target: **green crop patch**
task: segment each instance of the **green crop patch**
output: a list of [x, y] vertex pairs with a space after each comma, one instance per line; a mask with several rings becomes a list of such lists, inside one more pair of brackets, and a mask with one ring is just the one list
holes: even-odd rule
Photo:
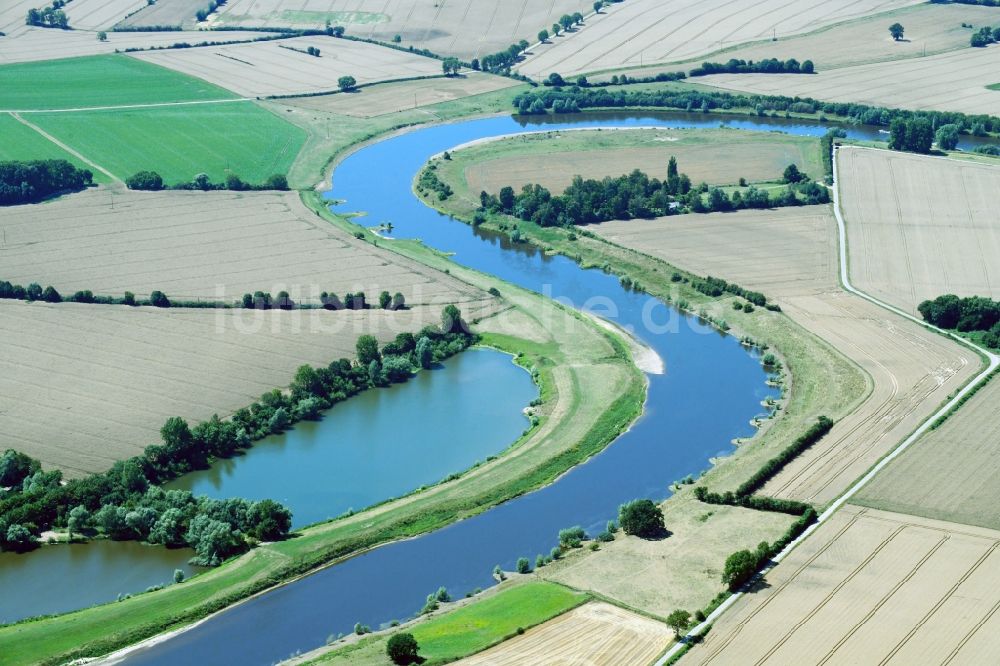
[[305, 140], [305, 132], [251, 102], [72, 113], [31, 114], [32, 122], [122, 179], [142, 170], [157, 171], [169, 185], [191, 181], [197, 174], [204, 173], [217, 183], [232, 173], [251, 183], [260, 183], [273, 174], [286, 174]]
[[85, 168], [91, 170], [95, 182], [102, 183], [111, 182], [107, 176], [50, 141], [33, 129], [21, 123], [9, 114], [0, 114], [0, 161], [28, 161], [58, 159], [63, 159], [68, 161], [78, 168]]
[[116, 54], [15, 64], [0, 66], [0, 110], [48, 110], [230, 99], [237, 97], [232, 92], [195, 78], [124, 55]]

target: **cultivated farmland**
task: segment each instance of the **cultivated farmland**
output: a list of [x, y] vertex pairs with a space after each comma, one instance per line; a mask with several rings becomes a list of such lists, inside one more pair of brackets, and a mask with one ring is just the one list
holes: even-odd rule
[[197, 12], [206, 8], [208, 4], [203, 0], [159, 0], [153, 4], [148, 4], [139, 11], [121, 22], [122, 26], [134, 27], [161, 26], [176, 26], [191, 27], [197, 24]]
[[354, 94], [305, 97], [286, 101], [291, 106], [361, 118], [371, 118], [387, 114], [470, 97], [508, 88], [521, 84], [508, 78], [479, 72], [471, 72], [461, 77], [438, 78], [387, 83], [365, 88]]
[[868, 64], [823, 71], [808, 76], [795, 74], [721, 74], [698, 78], [700, 83], [743, 92], [807, 97], [834, 102], [851, 102], [904, 109], [955, 111], [970, 114], [994, 114], [1000, 106], [1000, 91], [986, 89], [988, 85], [996, 83], [1000, 46], [983, 48], [967, 48], [937, 55], [889, 62]]
[[[361, 85], [395, 79], [442, 75], [441, 61], [365, 43], [323, 36], [193, 49], [154, 51], [136, 54], [135, 58], [200, 78], [248, 97], [260, 97], [337, 91], [339, 77], [350, 75]], [[316, 57], [303, 52], [310, 47], [320, 48], [320, 56]]]
[[48, 110], [173, 102], [232, 99], [232, 93], [200, 80], [180, 74], [121, 55], [95, 56], [0, 66], [0, 110]]
[[921, 301], [949, 293], [965, 296], [978, 295], [1000, 299], [1000, 215], [996, 207], [996, 194], [1000, 189], [1000, 168], [988, 165], [888, 151], [842, 147], [837, 155], [851, 260], [851, 276], [859, 288], [913, 313]]
[[65, 6], [65, 11], [69, 20], [70, 25], [73, 29], [91, 31], [108, 30], [129, 14], [147, 6], [147, 0], [74, 0]]
[[25, 16], [29, 9], [36, 8], [41, 4], [36, 0], [8, 0], [0, 4], [0, 32], [3, 32], [12, 37], [16, 34], [20, 34], [28, 30], [25, 24]]
[[0, 334], [5, 342], [0, 351], [0, 393], [4, 406], [0, 421], [6, 444], [42, 461], [46, 468], [59, 467], [72, 477], [107, 469], [115, 461], [139, 454], [144, 447], [159, 440], [158, 432], [166, 418], [180, 414], [193, 423], [217, 413], [224, 416], [255, 401], [263, 392], [288, 384], [300, 364], [324, 365], [341, 357], [354, 358], [354, 342], [362, 333], [372, 333], [385, 342], [404, 330], [414, 331], [439, 319], [440, 308], [420, 307], [405, 311], [229, 310], [135, 308], [64, 303], [56, 305], [0, 300]]
[[448, 276], [358, 240], [329, 224], [303, 205], [297, 193], [269, 192], [126, 192], [103, 189], [44, 204], [6, 208], [1, 226], [7, 240], [0, 257], [0, 279], [25, 284], [35, 281], [55, 286], [65, 296], [86, 288], [97, 294], [119, 296], [129, 290], [142, 297], [157, 289], [178, 300], [238, 301], [244, 293], [263, 290], [273, 294], [286, 289], [296, 302], [318, 303], [321, 290], [340, 295], [363, 290], [373, 301], [381, 290], [403, 293], [408, 304], [429, 304], [441, 307], [448, 302], [473, 307], [486, 295]]
[[305, 132], [249, 101], [239, 101], [231, 103], [207, 104], [69, 113], [31, 113], [30, 121], [112, 173], [119, 179], [124, 179], [140, 170], [155, 170], [169, 184], [189, 182], [199, 173], [206, 173], [213, 182], [221, 182], [230, 172], [250, 183], [262, 183], [269, 175], [287, 173], [305, 140]]
[[941, 426], [927, 434], [903, 453], [868, 484], [853, 501], [868, 506], [1000, 530], [1000, 518], [996, 511], [1000, 489], [996, 483], [1000, 470], [995, 448], [1000, 438], [1000, 422], [997, 418], [997, 411], [1000, 407], [1000, 380], [995, 378]]
[[521, 73], [537, 79], [556, 71], [564, 76], [639, 65], [684, 60], [749, 41], [769, 39], [774, 35], [782, 38], [848, 19], [914, 4], [913, 0], [812, 0], [790, 3], [785, 0], [738, 0], [734, 1], [674, 0], [638, 0], [610, 6], [602, 10], [605, 15], [590, 19], [582, 29], [553, 39], [551, 44], [542, 46], [517, 69]]
[[790, 163], [797, 163], [802, 170], [817, 175], [821, 173], [818, 144], [813, 138], [722, 130], [620, 129], [620, 130], [549, 132], [530, 134], [475, 145], [455, 152], [452, 159], [460, 166], [465, 165], [463, 175], [470, 191], [476, 198], [481, 190], [496, 194], [503, 186], [510, 185], [518, 192], [524, 184], [539, 183], [556, 193], [565, 189], [576, 175], [597, 179], [619, 176], [640, 168], [652, 177], [665, 178], [670, 155], [677, 158], [679, 171], [688, 174], [695, 184], [703, 181], [721, 185], [736, 184], [742, 176], [751, 182], [780, 180], [783, 171]]
[[[683, 66], [673, 65], [629, 69], [615, 73], [636, 77], [649, 76], [661, 71], [687, 70], [704, 60], [724, 62], [731, 58], [757, 61], [766, 58], [812, 60], [819, 71], [860, 64], [910, 58], [968, 48], [971, 30], [960, 25], [966, 23], [978, 26], [995, 24], [1000, 16], [995, 8], [953, 4], [922, 4], [836, 24], [806, 34], [780, 39], [774, 42], [769, 39], [743, 46], [737, 46], [704, 56]], [[905, 24], [906, 40], [894, 41], [886, 27], [896, 21]], [[609, 73], [597, 78], [610, 78]]]
[[[734, 214], [690, 215], [651, 221], [637, 220], [598, 225], [592, 229], [602, 236], [695, 272], [720, 276], [774, 297], [791, 319], [821, 338], [865, 370], [872, 381], [871, 392], [858, 408], [837, 422], [831, 432], [766, 485], [762, 493], [823, 504], [832, 500], [938, 407], [939, 403], [974, 374], [979, 361], [972, 352], [855, 296], [839, 290], [836, 285], [836, 233], [832, 217], [826, 212], [826, 224], [806, 220], [790, 223], [787, 217], [801, 212], [742, 211]], [[825, 277], [817, 273], [820, 266], [829, 267]]]
[[860, 508], [848, 504], [766, 576], [767, 585], [741, 598], [715, 625], [702, 644], [692, 649], [682, 663], [703, 665], [746, 664], [973, 664], [995, 663], [1000, 649], [996, 611], [1000, 606], [997, 578], [1000, 567], [1000, 532]]
[[305, 0], [293, 3], [288, 0], [230, 0], [212, 20], [213, 25], [240, 26], [269, 26], [311, 28], [322, 28], [328, 19], [333, 25], [344, 26], [351, 35], [388, 42], [399, 34], [403, 45], [429, 49], [436, 53], [454, 55], [469, 59], [502, 50], [522, 39], [532, 40], [539, 29], [549, 26], [563, 14], [578, 12], [589, 13], [593, 2], [578, 0], [553, 0], [543, 3], [511, 3], [498, 0], [447, 0], [430, 4], [412, 0], [393, 0], [375, 2], [371, 0]]
[[550, 663], [577, 664], [599, 664], [603, 666], [621, 666], [649, 663], [673, 640], [673, 632], [663, 624], [603, 602], [591, 602], [557, 617], [493, 648], [458, 662], [464, 666], [515, 666], [540, 660]]
[[4, 138], [0, 145], [0, 161], [13, 160], [25, 160], [64, 159], [78, 167], [90, 169], [93, 173], [95, 182], [110, 182], [110, 178], [84, 161], [66, 151], [40, 134], [32, 128], [24, 124], [9, 114], [0, 114], [0, 134]]

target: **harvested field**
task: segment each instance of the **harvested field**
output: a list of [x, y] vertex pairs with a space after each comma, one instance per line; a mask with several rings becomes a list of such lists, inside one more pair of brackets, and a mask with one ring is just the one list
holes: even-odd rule
[[387, 114], [441, 103], [509, 88], [520, 84], [512, 79], [479, 72], [471, 72], [464, 76], [452, 78], [438, 78], [390, 83], [364, 88], [355, 94], [345, 95], [340, 94], [299, 98], [286, 102], [291, 106], [363, 118], [371, 118]]
[[207, 7], [205, 0], [158, 0], [153, 4], [148, 4], [139, 11], [121, 22], [121, 26], [134, 27], [180, 26], [187, 28], [197, 25], [197, 12]]
[[0, 136], [4, 137], [0, 145], [0, 161], [15, 160], [65, 159], [79, 168], [90, 169], [94, 176], [94, 181], [99, 183], [110, 182], [109, 178], [104, 174], [49, 140], [30, 127], [26, 126], [9, 114], [0, 114]]
[[233, 95], [225, 90], [195, 78], [186, 76], [121, 55], [104, 55], [82, 58], [73, 58], [7, 65], [0, 67], [0, 110], [50, 110], [127, 105], [233, 99]]
[[528, 134], [471, 146], [454, 152], [453, 159], [459, 167], [464, 166], [463, 176], [469, 190], [477, 195], [482, 190], [495, 194], [504, 186], [511, 185], [518, 192], [524, 184], [539, 183], [557, 193], [563, 191], [576, 175], [597, 179], [609, 176], [616, 177], [640, 168], [652, 177], [665, 178], [669, 157], [676, 156], [680, 172], [688, 174], [695, 184], [703, 181], [720, 185], [736, 184], [742, 176], [752, 183], [779, 180], [788, 164], [795, 163], [804, 171], [819, 176], [821, 171], [818, 142], [813, 138], [728, 130], [636, 129], [546, 132]]
[[1000, 420], [996, 419], [1000, 405], [1000, 380], [995, 378], [941, 425], [909, 448], [874, 478], [852, 501], [867, 506], [1000, 530], [1000, 518], [996, 510], [1000, 494], [996, 480], [1000, 475], [1000, 465], [996, 453], [997, 443], [1000, 439]]
[[[615, 73], [636, 77], [650, 76], [660, 71], [686, 70], [704, 60], [723, 62], [733, 58], [755, 61], [768, 58], [812, 60], [819, 71], [860, 64], [910, 58], [968, 48], [971, 30], [961, 26], [962, 22], [978, 26], [1000, 23], [1000, 13], [996, 8], [954, 4], [921, 4], [914, 6], [840, 23], [802, 35], [780, 39], [775, 43], [769, 39], [748, 45], [729, 48], [688, 63], [684, 66], [670, 65], [659, 67], [635, 68]], [[906, 40], [894, 41], [886, 27], [897, 20], [905, 25]], [[609, 78], [610, 74], [594, 78], [598, 80]]]
[[[870, 395], [855, 411], [838, 421], [830, 433], [765, 486], [762, 493], [823, 504], [832, 500], [938, 407], [947, 396], [974, 375], [980, 361], [970, 351], [881, 308], [836, 288], [836, 229], [829, 212], [825, 226], [805, 220], [789, 224], [788, 217], [802, 211], [742, 212], [733, 214], [677, 216], [655, 221], [614, 222], [591, 227], [595, 233], [699, 274], [711, 274], [734, 281], [747, 288], [760, 290], [775, 299], [791, 319], [827, 342], [865, 370], [873, 383]], [[829, 267], [825, 279], [819, 272], [819, 266]]]
[[404, 330], [414, 331], [439, 319], [440, 307], [420, 307], [400, 312], [377, 310], [332, 312], [323, 310], [268, 311], [136, 308], [65, 303], [57, 305], [0, 300], [0, 388], [4, 406], [0, 421], [7, 445], [41, 460], [46, 468], [59, 467], [72, 477], [105, 470], [115, 461], [141, 453], [144, 447], [159, 440], [158, 432], [166, 418], [177, 415], [196, 422], [217, 413], [224, 416], [247, 405], [272, 388], [287, 385], [300, 364], [324, 365], [340, 357], [354, 357], [354, 345], [359, 334], [372, 333], [385, 342]]
[[548, 565], [536, 572], [544, 578], [614, 599], [631, 607], [664, 618], [679, 607], [693, 611], [704, 606], [722, 589], [721, 574], [726, 557], [736, 550], [755, 547], [762, 541], [774, 542], [795, 519], [787, 515], [726, 506], [710, 506], [697, 501], [689, 491], [677, 494], [662, 505], [665, 522], [672, 535], [663, 540], [646, 540], [618, 533], [614, 542], [602, 543], [598, 552], [576, 554]]
[[774, 35], [783, 38], [849, 19], [918, 3], [911, 0], [809, 0], [798, 2], [783, 0], [639, 0], [606, 7], [601, 16], [590, 19], [582, 29], [551, 40], [552, 44], [535, 49], [536, 53], [517, 68], [520, 73], [533, 78], [542, 78], [554, 71], [565, 76], [638, 65], [685, 60], [745, 42], [768, 39]]
[[65, 11], [69, 20], [69, 25], [75, 30], [97, 31], [108, 30], [131, 13], [143, 8], [147, 4], [147, 0], [74, 0], [65, 6]]
[[[203, 79], [247, 97], [260, 97], [334, 91], [338, 89], [338, 78], [347, 75], [354, 76], [359, 85], [395, 79], [442, 75], [441, 62], [434, 59], [369, 44], [322, 36], [214, 47], [135, 53], [134, 58]], [[319, 48], [322, 54], [318, 57], [303, 53], [309, 47]]]
[[120, 295], [129, 290], [142, 297], [157, 289], [178, 300], [236, 301], [246, 292], [288, 290], [294, 301], [318, 303], [320, 291], [331, 291], [343, 297], [348, 292], [364, 291], [372, 301], [383, 290], [403, 293], [408, 304], [442, 306], [448, 302], [475, 307], [486, 295], [453, 278], [358, 240], [323, 220], [303, 205], [297, 192], [139, 192], [106, 190], [94, 190], [41, 205], [6, 207], [1, 225], [7, 243], [0, 251], [0, 278], [24, 284], [35, 281], [54, 285], [64, 296], [85, 288], [97, 294]]
[[[36, 0], [5, 0], [0, 6], [0, 32], [4, 32], [9, 38], [23, 33], [29, 30], [25, 23], [25, 18], [29, 9], [41, 7], [41, 3]], [[0, 43], [6, 42], [11, 40], [4, 38], [0, 38]]]
[[766, 576], [767, 586], [742, 598], [715, 625], [702, 644], [695, 647], [681, 661], [685, 664], [713, 665], [734, 664], [994, 664], [1000, 651], [995, 612], [1000, 606], [997, 578], [1000, 567], [999, 532], [867, 509], [847, 505]]
[[982, 164], [879, 150], [844, 147], [837, 152], [843, 212], [847, 226], [852, 280], [863, 290], [914, 314], [919, 303], [950, 292], [963, 296], [979, 295], [1000, 299], [1000, 215], [994, 202], [1000, 187], [1000, 168]]
[[661, 623], [603, 602], [591, 602], [568, 612], [488, 650], [458, 662], [464, 666], [517, 666], [528, 663], [539, 663], [540, 659], [551, 664], [598, 664], [602, 666], [622, 666], [648, 663], [657, 657], [673, 639], [673, 632]]
[[970, 114], [994, 114], [1000, 106], [1000, 91], [985, 88], [996, 81], [998, 64], [1000, 60], [1000, 45], [983, 48], [967, 48], [943, 54], [884, 63], [876, 63], [823, 71], [810, 76], [791, 74], [722, 74], [697, 78], [699, 83], [742, 92], [810, 97], [830, 102], [850, 102], [904, 109], [954, 111]]
[[327, 20], [345, 27], [350, 35], [387, 42], [399, 34], [403, 45], [429, 49], [436, 53], [454, 55], [469, 59], [500, 51], [521, 39], [532, 40], [540, 28], [549, 26], [563, 14], [578, 12], [586, 14], [592, 11], [592, 3], [580, 0], [553, 0], [543, 3], [511, 3], [498, 0], [449, 0], [428, 4], [413, 0], [392, 0], [375, 2], [371, 0], [302, 0], [293, 3], [288, 0], [230, 0], [211, 21], [212, 25], [322, 28]]
[[[54, 52], [61, 58], [74, 58], [98, 55], [108, 55], [131, 48], [167, 47], [179, 42], [194, 44], [204, 41], [231, 42], [259, 38], [262, 33], [237, 31], [224, 31], [209, 33], [202, 31], [141, 32], [107, 32], [107, 41], [99, 42], [92, 33], [80, 31], [61, 31], [39, 28], [26, 28], [25, 32], [18, 34], [17, 39], [0, 38], [0, 65], [47, 60], [51, 60]], [[164, 0], [150, 7], [158, 7]]]
[[155, 170], [167, 184], [188, 183], [199, 173], [206, 173], [213, 182], [222, 182], [231, 172], [249, 183], [260, 184], [271, 175], [288, 173], [306, 138], [305, 132], [249, 100], [230, 103], [206, 104], [68, 113], [39, 113], [30, 115], [31, 122], [122, 180], [141, 170]]

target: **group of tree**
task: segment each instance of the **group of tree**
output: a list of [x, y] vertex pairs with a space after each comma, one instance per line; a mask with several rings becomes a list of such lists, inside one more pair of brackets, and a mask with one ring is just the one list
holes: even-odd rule
[[981, 339], [984, 345], [994, 348], [1000, 348], [1000, 302], [986, 297], [974, 296], [964, 298], [953, 294], [946, 294], [931, 300], [925, 300], [918, 305], [918, 309], [924, 320], [940, 328], [957, 330], [961, 332], [983, 332]]
[[983, 47], [1000, 41], [1000, 26], [993, 28], [985, 26], [973, 34], [970, 39], [970, 45], [973, 47]]
[[22, 161], [0, 161], [0, 205], [13, 205], [37, 202], [62, 192], [79, 191], [93, 184], [93, 175], [91, 171], [76, 167], [66, 160], [54, 160]]
[[825, 102], [809, 98], [771, 95], [737, 94], [715, 91], [646, 90], [606, 89], [591, 85], [582, 87], [577, 85], [561, 89], [541, 88], [518, 94], [511, 101], [520, 114], [530, 108], [532, 113], [544, 113], [553, 109], [556, 101], [562, 101], [564, 106], [572, 101], [578, 109], [611, 108], [664, 108], [688, 111], [734, 110], [751, 109], [763, 114], [796, 113], [835, 116], [854, 123], [887, 127], [896, 119], [910, 120], [919, 118], [927, 120], [936, 128], [949, 123], [958, 125], [961, 130], [977, 136], [1000, 130], [1000, 117], [988, 115], [968, 115], [957, 112], [929, 111], [911, 111], [851, 103]]
[[126, 184], [130, 189], [156, 191], [165, 189], [178, 190], [194, 190], [207, 191], [218, 190], [241, 191], [267, 191], [276, 190], [285, 191], [289, 189], [286, 176], [279, 174], [274, 174], [268, 177], [263, 183], [257, 184], [248, 183], [235, 174], [231, 173], [227, 174], [225, 180], [219, 183], [213, 183], [208, 175], [204, 173], [197, 174], [191, 181], [170, 185], [165, 185], [161, 176], [156, 171], [144, 170], [136, 173], [126, 179]]
[[649, 499], [637, 499], [619, 506], [618, 524], [626, 534], [649, 539], [660, 538], [667, 535], [662, 509]]
[[930, 120], [918, 117], [909, 119], [899, 118], [892, 121], [890, 125], [890, 131], [889, 148], [893, 150], [905, 151], [926, 154], [930, 152], [934, 138], [934, 130]]
[[462, 65], [458, 58], [454, 57], [446, 57], [442, 62], [442, 69], [445, 76], [457, 76], [461, 69]]
[[702, 279], [696, 279], [691, 282], [691, 286], [702, 293], [712, 297], [718, 297], [727, 293], [744, 298], [753, 305], [773, 309], [778, 306], [769, 304], [764, 294], [756, 291], [748, 290], [734, 283], [710, 275]]
[[26, 24], [30, 26], [69, 29], [68, 17], [62, 8], [66, 5], [66, 0], [54, 0], [52, 4], [40, 10], [33, 8], [28, 10], [26, 17]]
[[692, 187], [690, 178], [678, 172], [675, 158], [670, 158], [665, 181], [653, 178], [638, 170], [615, 178], [609, 177], [599, 180], [575, 177], [561, 195], [554, 195], [546, 188], [538, 184], [525, 185], [517, 195], [510, 186], [502, 188], [498, 194], [480, 193], [481, 210], [494, 213], [500, 212], [545, 226], [565, 226], [687, 213], [701, 213], [817, 204], [829, 202], [829, 194], [826, 188], [807, 180], [803, 174], [775, 196], [752, 185], [745, 190], [735, 190], [730, 194], [718, 187]]
[[210, 0], [209, 4], [204, 8], [197, 10], [196, 17], [199, 22], [203, 22], [204, 21], [221, 6], [226, 4], [227, 0]]
[[[115, 539], [137, 539], [169, 545], [189, 545], [197, 551], [199, 563], [214, 564], [244, 549], [255, 540], [275, 540], [289, 533], [290, 514], [276, 502], [196, 498], [182, 491], [164, 491], [156, 486], [192, 470], [206, 468], [214, 459], [230, 457], [251, 446], [253, 441], [283, 431], [299, 420], [318, 419], [322, 411], [370, 387], [405, 381], [417, 367], [428, 368], [475, 342], [458, 308], [452, 305], [443, 309], [440, 326], [427, 326], [416, 334], [402, 333], [381, 348], [372, 336], [361, 336], [357, 342], [357, 360], [341, 359], [321, 368], [300, 366], [287, 390], [274, 389], [249, 406], [236, 411], [230, 419], [223, 420], [216, 416], [191, 428], [182, 417], [171, 417], [161, 429], [161, 443], [148, 446], [141, 455], [115, 463], [109, 471], [63, 482], [60, 471], [43, 472], [38, 462], [11, 450], [0, 458], [0, 549], [17, 550], [33, 547], [40, 532], [55, 526], [66, 526], [75, 510], [73, 529], [77, 534], [90, 528]], [[80, 506], [93, 517], [93, 522], [84, 521]]]
[[511, 68], [517, 61], [521, 53], [527, 49], [530, 45], [526, 40], [522, 40], [517, 43], [512, 44], [504, 50], [484, 56], [480, 60], [472, 62], [473, 68], [488, 72], [503, 74], [509, 74]]
[[438, 200], [443, 201], [449, 198], [453, 193], [453, 189], [446, 183], [437, 176], [437, 165], [432, 163], [421, 172], [416, 185], [416, 190], [418, 194], [423, 195], [429, 192], [433, 192], [437, 194]]
[[801, 63], [794, 58], [783, 61], [775, 58], [771, 58], [757, 61], [737, 59], [731, 59], [725, 63], [704, 62], [700, 67], [690, 70], [689, 76], [694, 77], [723, 73], [792, 73], [811, 74], [816, 71], [813, 62], [807, 59]]

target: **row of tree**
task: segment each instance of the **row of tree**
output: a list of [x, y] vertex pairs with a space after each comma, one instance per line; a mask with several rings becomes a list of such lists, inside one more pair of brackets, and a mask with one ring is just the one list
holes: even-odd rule
[[160, 174], [155, 171], [147, 170], [142, 170], [127, 178], [125, 182], [129, 189], [137, 190], [158, 191], [166, 189], [177, 190], [199, 190], [203, 191], [218, 190], [245, 191], [258, 190], [279, 190], [284, 191], [289, 189], [287, 178], [281, 174], [274, 174], [270, 176], [261, 184], [251, 184], [241, 179], [238, 175], [229, 173], [223, 182], [213, 183], [208, 175], [204, 173], [197, 174], [191, 181], [170, 185], [165, 184]]
[[794, 58], [783, 61], [775, 58], [756, 61], [739, 59], [731, 59], [725, 63], [704, 62], [700, 67], [690, 70], [689, 76], [694, 77], [723, 73], [794, 73], [811, 74], [815, 72], [814, 63], [808, 59], [800, 63]]
[[169, 545], [188, 544], [197, 550], [199, 564], [215, 564], [257, 540], [282, 538], [290, 527], [290, 514], [278, 504], [268, 501], [253, 503], [240, 499], [218, 501], [194, 498], [180, 491], [163, 491], [155, 486], [192, 470], [204, 468], [214, 459], [228, 457], [251, 446], [253, 441], [284, 430], [299, 420], [318, 418], [323, 410], [365, 389], [407, 379], [417, 367], [427, 368], [475, 342], [458, 308], [450, 304], [442, 312], [441, 326], [427, 326], [417, 334], [403, 333], [381, 348], [371, 335], [358, 337], [356, 363], [342, 359], [322, 368], [299, 367], [287, 392], [275, 389], [224, 421], [217, 416], [191, 427], [182, 417], [170, 417], [161, 429], [161, 443], [147, 447], [142, 455], [115, 463], [109, 471], [63, 482], [61, 471], [43, 472], [38, 462], [12, 450], [0, 457], [0, 548], [14, 550], [33, 547], [40, 532], [53, 526], [67, 526], [78, 533], [93, 528], [113, 538], [138, 539]]
[[532, 90], [515, 96], [511, 102], [516, 109], [531, 108], [537, 99], [542, 113], [553, 108], [557, 99], [567, 103], [572, 100], [579, 109], [634, 107], [666, 108], [690, 111], [702, 111], [740, 109], [755, 109], [762, 113], [773, 112], [820, 113], [841, 117], [860, 124], [888, 127], [895, 119], [909, 120], [919, 118], [928, 120], [934, 129], [946, 124], [956, 124], [962, 132], [979, 135], [1000, 131], [1000, 117], [989, 115], [968, 115], [957, 112], [929, 111], [912, 111], [871, 106], [853, 103], [825, 102], [809, 98], [748, 94], [736, 94], [712, 91], [644, 90], [612, 90], [576, 86], [559, 90], [550, 88]]
[[546, 188], [538, 184], [525, 185], [517, 195], [510, 186], [502, 188], [497, 195], [480, 192], [481, 210], [495, 213], [500, 212], [545, 226], [566, 226], [587, 224], [620, 219], [647, 218], [690, 212], [699, 213], [804, 205], [829, 202], [829, 194], [826, 188], [809, 181], [794, 168], [795, 179], [776, 196], [750, 185], [745, 191], [735, 190], [730, 194], [718, 187], [709, 188], [706, 183], [692, 189], [690, 178], [678, 172], [675, 158], [671, 156], [665, 180], [651, 178], [639, 169], [616, 178], [608, 177], [601, 180], [587, 179], [577, 176], [561, 195], [554, 195]]
[[37, 202], [62, 192], [79, 191], [93, 184], [93, 175], [91, 171], [76, 167], [66, 160], [55, 160], [21, 161], [0, 161], [0, 205], [13, 205]]

